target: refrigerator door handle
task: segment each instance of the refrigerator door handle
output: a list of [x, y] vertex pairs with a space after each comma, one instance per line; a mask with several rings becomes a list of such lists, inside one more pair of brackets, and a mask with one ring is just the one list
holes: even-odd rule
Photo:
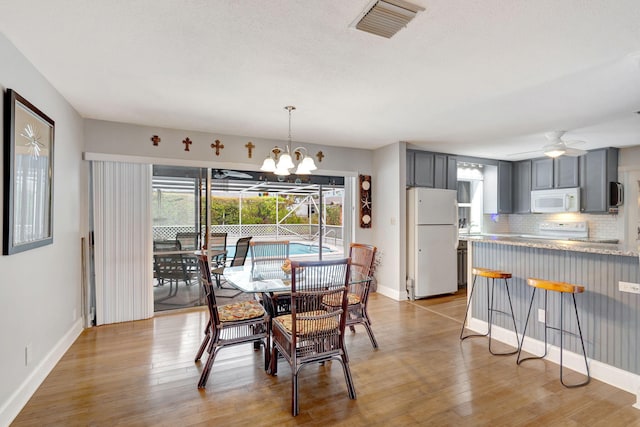
[[457, 201], [458, 200], [454, 201], [455, 216], [454, 229], [454, 246], [456, 250], [458, 249], [459, 245], [459, 206]]

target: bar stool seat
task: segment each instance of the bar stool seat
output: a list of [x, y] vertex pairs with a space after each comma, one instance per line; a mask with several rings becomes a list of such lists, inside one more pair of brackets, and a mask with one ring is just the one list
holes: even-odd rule
[[[570, 388], [584, 386], [590, 382], [590, 376], [588, 363], [576, 303], [575, 294], [584, 292], [584, 286], [567, 283], [534, 278], [529, 278], [527, 282], [529, 286], [533, 287], [533, 291], [530, 304], [518, 353], [517, 364], [520, 365], [523, 361], [535, 359], [543, 359], [548, 354], [547, 335], [547, 330], [550, 329], [560, 331], [560, 381], [565, 387]], [[545, 351], [542, 356], [534, 356], [521, 358], [522, 349], [524, 342], [526, 331], [537, 289], [541, 289], [545, 291], [544, 304], [545, 315], [544, 330], [544, 337]], [[574, 384], [568, 384], [564, 382], [563, 367], [563, 338], [564, 334], [569, 334], [580, 338], [586, 370], [586, 380], [582, 382]], [[548, 313], [547, 310], [547, 291], [560, 292], [560, 327], [549, 326], [547, 322]], [[563, 295], [570, 294], [572, 298], [578, 330], [578, 334], [564, 329], [563, 302]]]
[[[492, 348], [492, 333], [493, 313], [500, 313], [511, 316], [513, 323], [517, 342], [519, 341], [517, 333], [515, 318], [509, 291], [507, 279], [511, 279], [512, 273], [479, 267], [472, 267], [472, 273], [474, 277], [468, 303], [466, 308], [465, 315], [460, 335], [460, 340], [464, 340], [471, 337], [483, 337], [488, 336], [489, 340], [488, 346], [490, 354], [497, 355], [512, 355], [518, 353], [518, 347], [514, 351], [502, 352], [495, 352]], [[487, 333], [483, 334], [470, 334], [464, 335], [464, 332], [470, 305], [475, 288], [477, 277], [482, 277], [486, 278], [487, 288], [487, 320], [488, 326]], [[509, 303], [510, 313], [500, 310], [494, 308], [495, 284], [495, 279], [500, 279], [504, 280], [504, 284]], [[491, 290], [489, 287], [489, 279], [491, 279]]]

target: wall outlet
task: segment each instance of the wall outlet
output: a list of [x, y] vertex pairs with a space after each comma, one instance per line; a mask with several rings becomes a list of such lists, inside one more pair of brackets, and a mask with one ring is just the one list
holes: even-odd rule
[[640, 284], [628, 282], [620, 281], [619, 284], [619, 290], [622, 292], [627, 292], [631, 293], [640, 294]]
[[546, 314], [545, 310], [543, 309], [538, 309], [538, 321], [543, 323], [545, 322]]

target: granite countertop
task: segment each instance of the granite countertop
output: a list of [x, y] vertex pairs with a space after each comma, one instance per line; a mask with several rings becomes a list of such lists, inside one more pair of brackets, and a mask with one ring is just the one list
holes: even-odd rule
[[587, 242], [566, 240], [555, 240], [551, 239], [530, 237], [514, 234], [460, 234], [459, 239], [464, 240], [508, 245], [557, 250], [568, 250], [578, 252], [638, 257], [638, 248], [635, 244], [632, 246], [621, 243], [620, 244]]

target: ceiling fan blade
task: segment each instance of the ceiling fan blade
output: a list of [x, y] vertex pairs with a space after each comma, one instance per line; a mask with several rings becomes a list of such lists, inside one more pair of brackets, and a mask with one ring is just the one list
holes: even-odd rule
[[580, 156], [588, 153], [586, 152], [588, 151], [584, 150], [570, 147], [567, 147], [565, 152], [564, 155], [574, 157]]
[[542, 152], [539, 150], [533, 150], [535, 151], [531, 151], [512, 153], [507, 155], [508, 157], [512, 157], [524, 155], [535, 154], [539, 154]]
[[248, 179], [252, 178], [252, 175], [243, 172], [231, 170], [223, 170], [222, 172], [226, 174], [227, 177], [229, 177], [241, 179]]
[[238, 179], [248, 179], [252, 178], [252, 175], [243, 172], [231, 170], [225, 170], [227, 169], [223, 170], [217, 170], [213, 176], [214, 178], [219, 179], [235, 178]]

